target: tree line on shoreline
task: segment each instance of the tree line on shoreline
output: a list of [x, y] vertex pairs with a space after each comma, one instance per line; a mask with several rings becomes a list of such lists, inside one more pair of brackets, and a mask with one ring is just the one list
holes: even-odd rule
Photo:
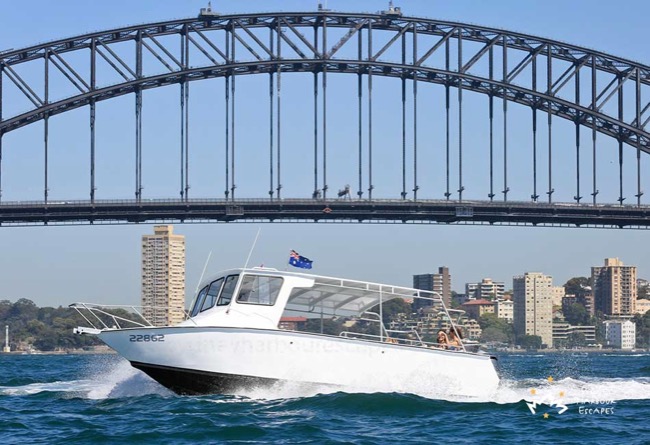
[[10, 347], [12, 351], [19, 350], [28, 350], [33, 347], [40, 351], [71, 350], [88, 348], [102, 343], [94, 336], [73, 334], [73, 328], [87, 323], [74, 309], [61, 307], [56, 308], [50, 307], [39, 307], [29, 299], [22, 298], [13, 303], [7, 300], [0, 300], [0, 327], [9, 326]]

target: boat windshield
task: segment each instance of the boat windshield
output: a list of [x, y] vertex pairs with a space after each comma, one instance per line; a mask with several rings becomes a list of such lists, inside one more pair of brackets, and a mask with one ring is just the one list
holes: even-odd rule
[[232, 299], [236, 286], [239, 275], [229, 275], [226, 279], [223, 289], [217, 303], [217, 306], [225, 306], [229, 305]]
[[223, 284], [224, 280], [225, 279], [221, 278], [210, 284], [208, 292], [203, 304], [201, 307], [201, 312], [202, 312], [211, 308], [214, 306], [218, 296]]
[[274, 305], [278, 296], [284, 280], [280, 277], [265, 276], [259, 275], [244, 275], [237, 300], [238, 303], [249, 304], [266, 305], [270, 306]]
[[209, 286], [205, 286], [199, 293], [196, 299], [193, 307], [190, 313], [191, 318], [192, 317], [198, 314], [199, 310], [202, 306], [208, 291]]
[[229, 276], [216, 279], [202, 289], [197, 296], [197, 297], [190, 313], [190, 317], [194, 317], [200, 313], [209, 310], [215, 306], [225, 306], [229, 304], [232, 299], [233, 294], [235, 290], [239, 275], [229, 275]]

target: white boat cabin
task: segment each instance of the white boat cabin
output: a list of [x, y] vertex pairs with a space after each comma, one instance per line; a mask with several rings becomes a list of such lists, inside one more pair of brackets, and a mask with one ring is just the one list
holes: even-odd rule
[[[377, 324], [376, 335], [365, 335], [366, 339], [384, 341], [399, 332], [387, 330], [381, 321], [383, 305], [387, 302], [398, 298], [408, 301], [427, 300], [429, 306], [436, 306], [451, 321], [451, 316], [438, 294], [411, 288], [283, 271], [265, 268], [227, 270], [203, 282], [188, 314], [188, 318], [180, 326], [213, 326], [270, 329], [279, 329], [282, 318], [301, 316], [307, 319], [320, 319], [336, 317], [353, 317]], [[408, 337], [420, 344], [425, 345], [414, 331], [408, 331]], [[341, 336], [351, 336], [352, 332], [341, 332]]]
[[[383, 309], [386, 303], [400, 298], [411, 311], [409, 303], [418, 301], [418, 307], [425, 307], [436, 316], [441, 329], [457, 329], [462, 311], [447, 309], [438, 293], [404, 287], [284, 271], [267, 268], [244, 268], [224, 271], [203, 282], [184, 321], [178, 327], [220, 327], [302, 331], [327, 335], [323, 327], [327, 322], [336, 320], [337, 330], [328, 334], [347, 338], [466, 351], [467, 342], [460, 341], [454, 348], [445, 346], [448, 342], [422, 341], [418, 327], [387, 328], [384, 324], [385, 319]], [[130, 307], [132, 315], [128, 317], [125, 312], [116, 312], [116, 307], [86, 303], [76, 303], [70, 306], [75, 308], [88, 323], [90, 328], [80, 327], [76, 332], [97, 334], [103, 330], [109, 330], [138, 327], [155, 327], [143, 314], [142, 308]], [[148, 308], [167, 312], [170, 308]], [[299, 320], [307, 327], [298, 328]]]

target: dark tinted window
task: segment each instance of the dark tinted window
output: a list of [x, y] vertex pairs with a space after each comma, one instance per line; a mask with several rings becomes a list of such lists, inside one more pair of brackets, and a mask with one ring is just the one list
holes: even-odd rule
[[191, 314], [192, 317], [196, 315], [199, 311], [199, 310], [202, 306], [204, 300], [208, 290], [208, 286], [207, 286], [201, 290], [198, 295], [195, 301], [194, 305], [192, 309]]
[[229, 275], [226, 280], [221, 294], [218, 300], [217, 306], [224, 306], [230, 304], [232, 297], [234, 293], [237, 282], [239, 275]]
[[201, 308], [201, 312], [211, 308], [214, 306], [222, 286], [224, 280], [225, 279], [221, 278], [211, 283], [205, 299], [203, 304]]

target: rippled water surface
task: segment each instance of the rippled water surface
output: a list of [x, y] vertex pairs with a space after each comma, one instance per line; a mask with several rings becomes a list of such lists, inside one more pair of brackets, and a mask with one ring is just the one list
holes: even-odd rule
[[349, 443], [364, 444], [387, 443], [599, 443], [650, 444], [650, 353], [559, 354], [504, 354], [499, 356], [499, 372], [502, 380], [498, 391], [485, 400], [461, 400], [439, 393], [434, 382], [423, 385], [416, 393], [362, 393], [352, 388], [347, 392], [321, 393], [322, 389], [280, 385], [269, 390], [255, 390], [235, 396], [178, 396], [169, 392], [117, 356], [111, 355], [50, 356], [44, 355], [0, 355], [0, 444], [113, 443], [297, 443]]

